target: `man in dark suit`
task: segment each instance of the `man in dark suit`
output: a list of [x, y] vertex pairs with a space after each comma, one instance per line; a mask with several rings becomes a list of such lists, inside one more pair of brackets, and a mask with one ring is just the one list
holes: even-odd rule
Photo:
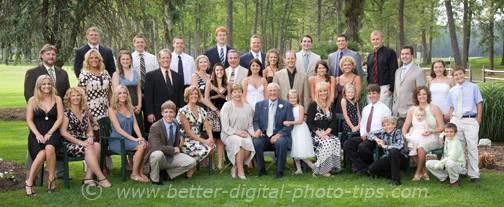
[[[29, 98], [33, 96], [35, 84], [38, 77], [42, 75], [49, 75], [53, 80], [54, 86], [57, 91], [59, 96], [63, 99], [67, 90], [71, 87], [70, 86], [67, 72], [59, 67], [54, 65], [56, 58], [56, 54], [57, 50], [55, 46], [49, 44], [45, 44], [42, 48], [39, 53], [39, 57], [42, 62], [40, 66], [30, 69], [26, 72], [24, 84], [24, 93], [25, 99], [28, 103]], [[63, 177], [63, 163], [60, 161], [56, 161], [56, 177]], [[28, 153], [26, 160], [27, 173], [28, 175], [33, 161]]]
[[165, 169], [168, 174], [169, 179], [173, 179], [179, 175], [188, 171], [196, 167], [196, 160], [180, 151], [180, 146], [182, 148], [183, 138], [180, 132], [180, 127], [174, 120], [176, 113], [176, 105], [171, 101], [167, 101], [161, 105], [161, 113], [163, 117], [152, 125], [149, 136], [150, 149], [144, 158], [144, 164], [145, 172], [150, 173], [150, 178], [153, 184], [158, 185], [163, 185], [162, 181], [159, 179], [160, 171]]
[[91, 49], [95, 49], [98, 50], [102, 57], [105, 68], [108, 72], [111, 77], [116, 70], [116, 67], [114, 62], [114, 58], [113, 54], [111, 50], [99, 44], [100, 35], [97, 27], [90, 27], [87, 31], [86, 36], [87, 41], [88, 39], [88, 44], [80, 48], [75, 51], [74, 70], [77, 77], [78, 78], [83, 65], [84, 57], [87, 52]]
[[172, 52], [168, 49], [164, 49], [159, 52], [158, 57], [160, 68], [149, 72], [146, 75], [146, 83], [144, 96], [146, 107], [146, 111], [148, 122], [153, 123], [162, 118], [161, 111], [161, 105], [168, 100], [174, 101], [178, 109], [184, 105], [183, 93], [184, 85], [184, 80], [182, 76], [170, 69], [171, 58]]
[[261, 69], [264, 70], [265, 60], [266, 55], [262, 52], [261, 51], [261, 38], [259, 35], [255, 34], [250, 38], [250, 46], [251, 50], [250, 52], [245, 54], [240, 57], [240, 65], [245, 68], [248, 68], [249, 66], [250, 61], [255, 58], [260, 60], [262, 64], [261, 65]]
[[278, 98], [280, 89], [279, 85], [275, 83], [270, 83], [267, 87], [269, 98], [263, 101], [258, 102], [255, 107], [255, 112], [253, 120], [253, 125], [255, 132], [253, 142], [256, 153], [255, 158], [258, 164], [258, 168], [259, 172], [258, 177], [267, 174], [266, 172], [264, 158], [264, 150], [274, 150], [277, 157], [277, 172], [275, 178], [276, 179], [283, 177], [283, 171], [285, 166], [287, 155], [287, 151], [291, 149], [292, 144], [291, 133], [293, 126], [284, 126], [283, 121], [294, 121], [291, 103]]
[[213, 70], [214, 65], [217, 63], [222, 63], [226, 69], [229, 65], [227, 58], [227, 51], [228, 51], [234, 48], [227, 46], [226, 43], [228, 35], [227, 29], [221, 26], [216, 29], [215, 33], [215, 37], [217, 41], [217, 45], [205, 51], [205, 55], [207, 56], [210, 61], [210, 67], [207, 71], [208, 74], [211, 74]]

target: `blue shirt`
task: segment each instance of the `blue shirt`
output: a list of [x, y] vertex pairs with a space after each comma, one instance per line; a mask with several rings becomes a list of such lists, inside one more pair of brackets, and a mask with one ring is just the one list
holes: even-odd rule
[[[173, 136], [174, 140], [176, 137], [176, 125], [174, 121], [173, 121], [170, 123], [166, 122], [163, 117], [163, 122], [165, 126], [167, 135], [167, 143], [169, 143], [169, 139], [170, 137], [169, 135], [170, 131], [169, 127], [172, 126], [173, 132], [172, 138]], [[174, 152], [176, 152], [176, 150], [174, 147]], [[174, 141], [175, 144], [175, 140]]]
[[457, 84], [457, 85], [453, 87], [449, 90], [448, 105], [451, 108], [455, 108], [452, 115], [455, 116], [457, 115], [458, 105], [458, 100], [460, 87], [462, 87], [462, 116], [473, 116], [477, 114], [477, 104], [484, 101], [483, 99], [478, 86], [479, 85], [466, 81], [461, 85]]
[[413, 64], [413, 62], [408, 63], [410, 64], [404, 66], [404, 64], [401, 68], [400, 79], [402, 81], [404, 77], [402, 77], [406, 74]]

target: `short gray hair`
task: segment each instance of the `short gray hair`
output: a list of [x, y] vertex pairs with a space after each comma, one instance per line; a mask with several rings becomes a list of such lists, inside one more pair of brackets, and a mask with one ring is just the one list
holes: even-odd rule
[[268, 84], [267, 88], [271, 87], [269, 86], [273, 86], [277, 87], [278, 90], [280, 90], [280, 86], [276, 83], [274, 82], [272, 82]]

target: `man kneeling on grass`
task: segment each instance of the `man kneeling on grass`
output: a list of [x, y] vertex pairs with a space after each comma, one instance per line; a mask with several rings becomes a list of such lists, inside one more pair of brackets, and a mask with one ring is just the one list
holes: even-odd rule
[[396, 128], [396, 121], [394, 117], [390, 116], [382, 118], [382, 123], [383, 129], [381, 129], [369, 132], [367, 136], [368, 139], [376, 142], [379, 147], [383, 148], [384, 155], [378, 160], [371, 164], [368, 169], [368, 173], [372, 175], [377, 175], [393, 179], [392, 180], [392, 184], [398, 186], [396, 185], [401, 185], [400, 178], [400, 169], [406, 168], [408, 161], [408, 153], [404, 146], [404, 139], [400, 130]]

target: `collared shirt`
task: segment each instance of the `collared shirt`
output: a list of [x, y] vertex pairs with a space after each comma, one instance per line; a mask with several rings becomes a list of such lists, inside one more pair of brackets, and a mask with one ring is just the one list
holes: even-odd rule
[[[377, 59], [378, 63], [377, 64], [377, 84], [381, 86], [386, 85], [390, 85], [389, 91], [394, 92], [394, 88], [395, 72], [398, 67], [397, 57], [395, 52], [393, 49], [383, 46], [377, 50], [377, 55], [378, 53]], [[368, 58], [366, 65], [367, 65], [367, 72], [368, 74], [367, 79], [368, 83], [373, 83], [373, 76], [375, 71], [373, 70], [374, 62], [375, 51], [369, 53]]]
[[383, 102], [379, 101], [377, 101], [374, 105], [372, 104], [367, 105], [362, 111], [361, 121], [360, 126], [360, 134], [362, 135], [367, 133], [366, 128], [369, 115], [369, 114], [371, 110], [371, 106], [373, 106], [373, 113], [370, 131], [374, 131], [377, 130], [382, 129], [382, 126], [381, 121], [384, 117], [389, 116], [391, 116], [391, 111]]
[[292, 73], [291, 73], [289, 69], [286, 69], [288, 74], [290, 85], [290, 87], [292, 90], [294, 82], [296, 73], [296, 69], [295, 67]]
[[[278, 103], [278, 98], [274, 101], [270, 100], [272, 99], [267, 99], [269, 100], [268, 103], [268, 114], [270, 109], [271, 110], [272, 108], [274, 116], [272, 117], [275, 117]], [[273, 124], [273, 132], [275, 129], [275, 124]], [[271, 103], [273, 103], [273, 107], [270, 107]], [[274, 121], [274, 118], [273, 119]]]
[[405, 75], [411, 67], [413, 64], [413, 62], [408, 63], [410, 64], [404, 65], [401, 67], [400, 80], [402, 81]]
[[259, 60], [262, 64], [262, 59], [260, 50], [259, 53], [254, 53], [251, 49], [250, 52], [253, 56], [255, 58], [259, 59]]
[[309, 57], [311, 55], [311, 51], [306, 52], [303, 50], [302, 49], [301, 53], [303, 57], [306, 55]]
[[[165, 126], [167, 135], [167, 143], [169, 143], [169, 140], [168, 139], [170, 138], [169, 134], [170, 132], [170, 128], [168, 127], [172, 126], [173, 131], [171, 132], [173, 132], [172, 137], [174, 139], [176, 139], [176, 125], [173, 120], [171, 123], [166, 122], [166, 121], [163, 117], [163, 122]], [[173, 140], [173, 143], [175, 143], [175, 140]], [[176, 152], [176, 149], [174, 149], [174, 152]]]
[[[223, 49], [224, 55], [224, 62], [225, 62], [227, 58], [226, 53], [227, 55], [227, 48], [225, 44], [224, 47], [220, 47], [217, 43], [217, 46], [219, 57], [220, 58], [221, 52], [221, 48]], [[219, 60], [220, 63], [220, 59]]]
[[463, 105], [462, 110], [462, 116], [473, 116], [477, 114], [477, 104], [484, 101], [483, 99], [478, 86], [479, 85], [466, 81], [461, 85], [457, 84], [449, 90], [448, 106], [454, 108], [453, 112], [453, 116], [457, 116], [458, 104], [458, 100], [460, 87], [462, 87], [462, 101]]
[[371, 131], [367, 136], [368, 141], [369, 140], [373, 140], [376, 136], [377, 137], [384, 141], [385, 147], [384, 149], [383, 147], [384, 155], [381, 157], [385, 157], [389, 155], [389, 151], [392, 149], [396, 149], [400, 151], [403, 156], [408, 157], [408, 153], [404, 147], [404, 139], [402, 134], [400, 130], [396, 128], [394, 128], [392, 132], [389, 134], [382, 128], [382, 129]]
[[[55, 67], [53, 64], [52, 69], [53, 67], [54, 77], [54, 83], [52, 84], [56, 85], [56, 80], [57, 82], [56, 75]], [[47, 71], [48, 73], [49, 74], [50, 74], [49, 69], [50, 67], [44, 64], [43, 65]]]
[[[146, 73], [147, 73], [154, 70], [159, 68], [159, 64], [157, 59], [156, 56], [153, 55], [145, 51], [142, 53], [144, 58]], [[140, 72], [140, 56], [138, 52], [136, 51], [132, 53], [133, 60], [132, 63], [132, 68], [138, 72], [139, 74]], [[173, 62], [173, 57], [172, 60]]]
[[[227, 81], [230, 82], [231, 74], [235, 73], [234, 74], [234, 82], [237, 83], [239, 83], [236, 80], [237, 73], [240, 66], [239, 64], [237, 67], [233, 68], [231, 66], [227, 67], [231, 69], [231, 73], [227, 74], [226, 73], [227, 79]], [[241, 84], [240, 82], [239, 84]]]
[[[194, 59], [193, 57], [185, 53], [181, 53], [180, 56], [182, 61], [184, 73], [184, 85], [190, 85], [191, 83], [191, 77], [194, 72], [195, 68], [195, 64]], [[174, 52], [172, 52], [172, 57], [170, 65], [171, 70], [172, 70], [178, 73], [178, 57], [179, 55]]]
[[436, 162], [435, 168], [438, 169], [442, 170], [445, 166], [448, 161], [451, 160], [460, 165], [461, 166], [465, 166], [465, 154], [458, 137], [456, 136], [452, 138], [454, 139], [448, 140], [450, 139], [445, 139], [445, 141], [443, 153], [443, 157], [437, 164]]
[[91, 49], [95, 49], [99, 51], [99, 44], [98, 44], [95, 46], [91, 45], [93, 44], [88, 43], [88, 45]]

